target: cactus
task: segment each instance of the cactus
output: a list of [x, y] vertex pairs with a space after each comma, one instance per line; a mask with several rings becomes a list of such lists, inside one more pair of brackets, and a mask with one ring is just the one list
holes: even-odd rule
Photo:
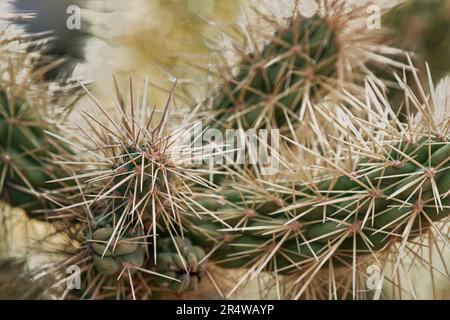
[[[224, 268], [244, 268], [249, 271], [244, 277], [263, 272], [286, 277], [286, 285], [295, 289], [286, 292], [287, 298], [298, 298], [324, 294], [320, 285], [315, 289], [309, 286], [329, 271], [340, 277], [353, 276], [353, 287], [339, 287], [339, 297], [357, 296], [358, 285], [356, 281], [370, 261], [376, 261], [385, 255], [401, 258], [401, 253], [409, 243], [430, 233], [446, 238], [438, 230], [438, 222], [448, 219], [450, 206], [447, 195], [450, 189], [449, 172], [450, 150], [447, 118], [430, 112], [443, 107], [437, 99], [418, 116], [410, 119], [410, 125], [401, 125], [384, 97], [375, 93], [379, 88], [370, 80], [366, 91], [372, 102], [366, 105], [349, 94], [348, 101], [365, 110], [363, 117], [353, 115], [343, 107], [333, 110], [321, 109], [336, 126], [337, 143], [331, 153], [340, 152], [340, 157], [331, 157], [315, 148], [308, 148], [298, 145], [302, 151], [313, 154], [317, 159], [313, 165], [320, 168], [313, 177], [297, 180], [287, 171], [272, 181], [257, 182], [251, 172], [235, 174], [233, 180], [225, 179], [219, 189], [212, 189], [194, 179], [190, 183], [190, 198], [183, 202], [172, 200], [165, 206], [155, 208], [158, 215], [146, 214], [147, 209], [133, 211], [133, 202], [138, 203], [143, 200], [138, 184], [146, 185], [146, 181], [120, 184], [125, 178], [117, 180], [118, 176], [137, 172], [142, 177], [142, 169], [136, 170], [134, 160], [148, 155], [133, 147], [120, 145], [113, 158], [121, 163], [101, 172], [102, 179], [97, 178], [83, 182], [86, 194], [100, 190], [95, 186], [100, 180], [103, 191], [86, 203], [92, 208], [88, 213], [80, 204], [71, 208], [79, 210], [79, 217], [84, 217], [84, 235], [78, 240], [87, 244], [74, 250], [84, 252], [80, 259], [90, 261], [85, 279], [103, 279], [95, 291], [82, 292], [81, 297], [103, 298], [102, 287], [118, 288], [114, 292], [123, 298], [159, 297], [162, 292], [195, 291], [203, 273], [205, 259]], [[168, 184], [153, 171], [146, 172], [147, 165], [141, 165], [153, 185], [163, 193]], [[172, 217], [164, 213], [171, 205], [181, 206], [175, 221], [180, 224], [175, 229], [163, 221]], [[113, 197], [107, 197], [110, 188], [103, 177], [109, 178], [117, 191]], [[123, 119], [122, 124], [128, 131], [127, 136], [133, 132], [131, 123]], [[123, 284], [128, 288], [123, 297], [119, 289]], [[243, 281], [239, 282], [227, 295], [234, 293]], [[128, 231], [140, 233], [131, 240]], [[372, 109], [371, 105], [385, 106], [381, 109]], [[154, 233], [153, 224], [157, 224], [158, 236]], [[357, 131], [350, 128], [360, 128], [364, 122], [365, 128]], [[400, 81], [410, 95], [409, 87]], [[121, 167], [126, 169], [109, 174]], [[80, 255], [72, 252], [71, 257]]]
[[41, 191], [61, 188], [61, 184], [53, 183], [47, 183], [47, 181], [63, 177], [65, 172], [52, 162], [51, 152], [57, 153], [60, 148], [44, 131], [50, 129], [50, 125], [37, 114], [35, 109], [25, 101], [13, 97], [5, 91], [0, 91], [0, 103], [1, 111], [0, 118], [1, 144], [1, 164], [0, 169], [2, 173], [0, 188], [3, 197], [13, 205], [22, 207], [32, 214], [33, 210], [42, 209], [48, 207], [48, 203]]
[[63, 233], [69, 240], [64, 249], [58, 251], [61, 256], [56, 263], [41, 270], [36, 277], [42, 281], [57, 283], [69, 283], [71, 275], [67, 275], [67, 267], [75, 265], [80, 268], [81, 284], [66, 297], [67, 292], [55, 290], [55, 294], [61, 293], [63, 297], [73, 299], [149, 299], [160, 299], [162, 294], [179, 293], [185, 291], [196, 290], [199, 282], [202, 278], [203, 260], [207, 254], [199, 247], [193, 246], [188, 238], [164, 238], [158, 240], [158, 251], [156, 259], [152, 256], [151, 245], [141, 230], [130, 228], [125, 233], [112, 237], [114, 232], [114, 225], [101, 226], [101, 223], [95, 228], [84, 223], [82, 226], [66, 228]]
[[[291, 186], [294, 191], [290, 194], [281, 198], [274, 195], [272, 200], [262, 201], [251, 209], [244, 207], [255, 203], [258, 196], [251, 192], [241, 198], [237, 190], [230, 189], [225, 199], [217, 200], [206, 198], [197, 201], [207, 200], [221, 202], [213, 207], [220, 208], [215, 214], [229, 223], [245, 220], [249, 223], [241, 229], [249, 229], [243, 241], [239, 234], [233, 242], [259, 246], [272, 240], [269, 232], [265, 241], [263, 235], [267, 230], [279, 228], [283, 232], [292, 228], [304, 229], [304, 236], [313, 243], [326, 243], [339, 238], [353, 228], [362, 228], [365, 224], [373, 226], [373, 238], [357, 236], [357, 244], [364, 251], [368, 251], [367, 243], [373, 242], [375, 248], [381, 248], [390, 240], [389, 233], [402, 234], [409, 223], [413, 228], [426, 227], [435, 221], [445, 219], [449, 213], [448, 202], [444, 197], [449, 189], [449, 164], [450, 148], [447, 136], [428, 137], [424, 136], [415, 142], [401, 141], [391, 147], [387, 144], [384, 163], [374, 163], [366, 158], [357, 164], [354, 171], [321, 182], [312, 186]], [[364, 168], [372, 163], [369, 175]], [[224, 229], [219, 222], [215, 229]], [[319, 246], [314, 252], [319, 252], [324, 248]], [[236, 251], [247, 251], [236, 246]], [[201, 221], [199, 225], [192, 230], [203, 227]], [[232, 200], [232, 192], [236, 199], [232, 202], [226, 199]], [[206, 224], [210, 230], [214, 223]], [[305, 248], [308, 257], [309, 251], [313, 248]], [[242, 259], [239, 263], [245, 264], [246, 260]]]
[[305, 96], [319, 95], [320, 86], [318, 84], [324, 78], [331, 77], [336, 70], [336, 54], [338, 50], [334, 31], [328, 24], [326, 20], [316, 16], [309, 18], [303, 18], [298, 16], [291, 19], [287, 27], [277, 32], [271, 42], [264, 46], [261, 52], [250, 54], [244, 57], [240, 63], [238, 76], [222, 87], [218, 96], [212, 103], [213, 110], [217, 113], [217, 122], [225, 124], [232, 123], [233, 127], [253, 128], [274, 126], [279, 127], [286, 123], [286, 117], [294, 119], [299, 112]]
[[[431, 72], [435, 80], [441, 79], [450, 73], [450, 65], [447, 57], [450, 53], [450, 13], [450, 6], [448, 1], [442, 0], [425, 1], [415, 0], [410, 1], [402, 1], [395, 7], [387, 12], [383, 17], [382, 23], [388, 32], [384, 39], [394, 46], [411, 53], [416, 65], [420, 71], [417, 76], [423, 81], [427, 81], [427, 71], [424, 67], [426, 61], [429, 65]], [[394, 84], [390, 85], [389, 100], [394, 109], [406, 108], [401, 104], [403, 101], [403, 92], [394, 80]], [[379, 70], [380, 77], [387, 79], [386, 82], [392, 82], [392, 76], [390, 70]], [[409, 81], [409, 86], [414, 86], [414, 81]], [[407, 62], [407, 59], [403, 57], [403, 60]], [[412, 80], [410, 74], [408, 79]]]
[[[97, 291], [107, 287], [120, 288], [122, 281], [130, 281], [127, 285], [130, 290], [121, 297], [133, 298], [157, 294], [159, 290], [169, 290], [165, 286], [167, 280], [172, 291], [182, 291], [196, 288], [191, 276], [199, 278], [201, 273], [198, 265], [205, 255], [201, 248], [189, 246], [189, 240], [183, 238], [184, 227], [181, 223], [186, 212], [184, 206], [193, 207], [198, 205], [192, 194], [191, 186], [198, 185], [208, 188], [214, 188], [203, 176], [211, 171], [198, 168], [182, 153], [181, 137], [193, 130], [189, 122], [173, 130], [167, 126], [171, 108], [171, 96], [160, 116], [154, 107], [149, 114], [144, 111], [146, 96], [138, 98], [144, 103], [135, 105], [132, 81], [130, 83], [131, 97], [130, 104], [119, 90], [115, 104], [120, 109], [118, 118], [109, 115], [104, 107], [97, 103], [98, 109], [106, 119], [96, 118], [89, 114], [83, 114], [91, 130], [84, 132], [85, 136], [78, 135], [69, 139], [60, 137], [62, 146], [66, 140], [72, 141], [69, 146], [76, 152], [65, 154], [66, 158], [61, 157], [60, 164], [64, 170], [73, 174], [54, 181], [73, 183], [78, 187], [67, 191], [69, 202], [60, 202], [60, 194], [49, 198], [62, 205], [51, 217], [62, 225], [62, 232], [71, 241], [65, 250], [71, 257], [78, 256], [90, 289], [89, 281], [99, 278], [103, 279]], [[89, 290], [80, 293], [81, 297], [103, 295]], [[79, 228], [65, 232], [65, 226], [74, 226], [75, 221], [81, 222]], [[153, 288], [143, 280], [147, 275], [155, 283]], [[63, 272], [66, 259], [54, 267]], [[176, 264], [163, 266], [163, 261], [167, 261], [167, 255]], [[183, 262], [186, 258], [186, 275], [179, 269]], [[139, 293], [133, 289], [133, 285], [142, 289]], [[162, 277], [159, 282], [152, 278]], [[79, 154], [85, 155], [81, 160]]]
[[[143, 199], [138, 186], [141, 180], [130, 184], [121, 183], [116, 176], [137, 172], [141, 176], [142, 170], [135, 170], [133, 159], [148, 155], [129, 145], [115, 144], [120, 151], [108, 159], [117, 159], [121, 164], [112, 166], [97, 179], [97, 169], [88, 172], [89, 180], [82, 183], [86, 195], [99, 190], [98, 182], [103, 191], [89, 200], [65, 210], [79, 210], [78, 216], [84, 218], [80, 242], [85, 244], [74, 250], [70, 250], [69, 260], [75, 256], [88, 264], [84, 267], [87, 290], [79, 295], [83, 298], [157, 298], [161, 291], [195, 290], [202, 273], [204, 258], [225, 268], [247, 268], [245, 277], [262, 272], [285, 276], [288, 286], [295, 289], [286, 292], [288, 299], [323, 295], [321, 286], [310, 288], [324, 272], [362, 278], [361, 268], [373, 259], [386, 255], [397, 256], [406, 248], [409, 242], [433, 232], [442, 237], [436, 224], [448, 218], [450, 206], [448, 202], [450, 153], [447, 118], [434, 117], [431, 111], [443, 107], [436, 105], [422, 111], [421, 117], [411, 118], [410, 125], [400, 124], [382, 95], [376, 96], [377, 87], [369, 80], [367, 91], [372, 103], [366, 105], [349, 95], [348, 102], [365, 110], [364, 117], [354, 116], [347, 109], [325, 110], [339, 134], [333, 153], [349, 148], [348, 154], [332, 157], [315, 149], [301, 148], [315, 156], [320, 169], [311, 180], [295, 179], [290, 171], [261, 188], [251, 176], [246, 180], [245, 175], [234, 175], [234, 183], [226, 179], [220, 189], [210, 189], [207, 184], [192, 183], [190, 200], [182, 202], [171, 201], [166, 207], [158, 207], [156, 220], [144, 210], [129, 210], [133, 203], [139, 203]], [[173, 189], [151, 170], [147, 176], [163, 195]], [[143, 224], [142, 244], [132, 243], [126, 233]], [[339, 295], [356, 297], [358, 286], [355, 282], [352, 287], [339, 287]], [[127, 135], [132, 134], [132, 120], [121, 119]], [[174, 214], [180, 230], [163, 222]], [[108, 198], [110, 188], [103, 177], [108, 177], [117, 192]], [[162, 213], [172, 205], [180, 206], [179, 212]], [[158, 238], [153, 231], [155, 222], [159, 231], [163, 238]], [[373, 111], [371, 105], [386, 106]], [[146, 238], [158, 241], [148, 245]], [[105, 288], [116, 288], [108, 294]], [[242, 281], [227, 294], [232, 294]], [[115, 145], [110, 141], [102, 146]], [[128, 169], [114, 172], [120, 167]], [[83, 208], [88, 203], [90, 210]], [[177, 231], [185, 236], [175, 235]], [[93, 162], [88, 161], [82, 168]]]
[[[408, 242], [434, 231], [445, 241], [445, 235], [440, 234], [437, 223], [447, 220], [450, 213], [450, 205], [448, 195], [450, 188], [450, 148], [448, 130], [448, 120], [440, 110], [448, 108], [444, 99], [443, 106], [436, 98], [430, 108], [442, 116], [433, 117], [429, 110], [422, 110], [421, 116], [414, 121], [410, 117], [410, 126], [396, 125], [397, 119], [384, 97], [372, 98], [372, 103], [385, 105], [386, 109], [378, 109], [379, 115], [367, 106], [363, 107], [370, 120], [355, 116], [347, 123], [330, 114], [330, 119], [339, 126], [342, 134], [339, 140], [348, 141], [347, 147], [355, 147], [348, 156], [340, 155], [344, 159], [351, 159], [351, 165], [347, 168], [340, 162], [334, 163], [313, 149], [300, 149], [325, 160], [324, 166], [331, 163], [332, 175], [322, 173], [314, 179], [303, 183], [280, 180], [268, 183], [266, 189], [253, 185], [248, 185], [251, 178], [225, 187], [221, 195], [213, 194], [198, 200], [215, 214], [204, 216], [202, 220], [190, 219], [189, 233], [194, 242], [212, 251], [211, 260], [226, 268], [246, 268], [253, 272], [265, 271], [288, 276], [297, 280], [317, 274], [322, 269], [350, 266], [350, 275], [360, 272], [355, 261], [373, 258], [396, 250], [396, 243], [400, 244], [400, 251], [404, 250]], [[288, 297], [298, 298], [304, 295], [311, 280]], [[352, 124], [359, 129], [363, 123], [368, 129], [347, 133]], [[376, 141], [362, 140], [366, 134], [375, 137]], [[372, 95], [378, 89], [374, 86], [369, 88], [368, 95]], [[411, 94], [410, 89], [399, 80], [407, 93]], [[227, 222], [232, 228], [225, 227], [221, 221]], [[355, 298], [356, 290], [353, 286], [351, 293]], [[214, 216], [221, 217], [220, 221], [214, 220]]]
[[[377, 43], [377, 35], [366, 28], [355, 28], [361, 18], [365, 18], [366, 5], [345, 6], [339, 1], [327, 1], [323, 11], [310, 17], [304, 17], [296, 12], [284, 22], [276, 25], [275, 32], [262, 48], [254, 50], [250, 53], [240, 53], [240, 59], [237, 65], [218, 69], [219, 77], [223, 78], [223, 69], [230, 71], [229, 79], [225, 79], [214, 97], [206, 101], [207, 115], [211, 120], [213, 126], [224, 128], [241, 128], [245, 129], [274, 128], [283, 129], [285, 134], [294, 128], [299, 128], [303, 123], [315, 118], [307, 115], [314, 111], [311, 101], [316, 103], [325, 100], [326, 96], [335, 93], [335, 88], [345, 88], [354, 92], [360, 91], [361, 80], [367, 75], [373, 75], [371, 68], [382, 61], [385, 68], [402, 65], [379, 53], [386, 49], [384, 45]], [[366, 53], [367, 47], [371, 47], [371, 54]], [[233, 69], [237, 69], [237, 74], [233, 74]], [[396, 52], [391, 47], [389, 52]], [[346, 83], [351, 78], [352, 84]], [[255, 36], [250, 33], [249, 38]], [[247, 51], [243, 47], [242, 52]]]
[[[87, 157], [80, 161], [77, 154], [70, 155], [61, 163], [66, 170], [75, 174], [63, 180], [76, 182], [80, 184], [79, 196], [74, 196], [80, 203], [73, 202], [62, 209], [63, 212], [76, 208], [80, 209], [80, 219], [86, 219], [86, 212], [82, 207], [86, 205], [103, 208], [95, 215], [88, 215], [90, 224], [97, 224], [97, 220], [114, 220], [115, 228], [112, 237], [120, 234], [127, 225], [136, 226], [145, 226], [145, 235], [151, 235], [155, 253], [157, 246], [156, 236], [160, 231], [173, 236], [182, 236], [183, 232], [180, 216], [186, 213], [183, 205], [194, 206], [195, 202], [192, 197], [189, 185], [198, 184], [213, 188], [203, 176], [210, 171], [195, 167], [195, 163], [188, 162], [193, 154], [184, 155], [182, 151], [184, 146], [181, 141], [184, 135], [189, 135], [193, 128], [190, 123], [182, 123], [180, 127], [174, 130], [167, 126], [171, 108], [171, 95], [161, 115], [157, 114], [156, 107], [147, 113], [145, 107], [146, 96], [142, 96], [143, 105], [134, 105], [132, 83], [130, 83], [131, 92], [129, 105], [120, 91], [118, 91], [116, 104], [120, 109], [118, 118], [110, 117], [104, 106], [98, 105], [99, 111], [105, 116], [106, 121], [87, 114], [83, 115], [91, 128], [91, 132], [85, 132], [85, 136], [74, 137], [72, 146], [77, 152], [85, 153]], [[109, 132], [108, 136], [103, 134]], [[87, 199], [85, 195], [90, 195]]]
[[[391, 32], [389, 39], [395, 46], [416, 54], [423, 61], [427, 61], [434, 78], [440, 79], [446, 76], [450, 71], [450, 66], [447, 58], [450, 53], [450, 37], [449, 33], [450, 25], [450, 6], [448, 1], [442, 0], [425, 1], [411, 0], [412, 1], [403, 2], [393, 9], [386, 13], [383, 18], [383, 23]], [[427, 70], [421, 69], [425, 72]]]

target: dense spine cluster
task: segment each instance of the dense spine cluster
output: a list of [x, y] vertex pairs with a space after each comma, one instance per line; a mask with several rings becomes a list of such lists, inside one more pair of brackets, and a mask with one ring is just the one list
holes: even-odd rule
[[174, 291], [193, 290], [198, 290], [198, 283], [201, 279], [202, 265], [203, 260], [206, 256], [206, 254], [202, 248], [198, 246], [193, 246], [189, 238], [177, 238], [174, 243], [171, 238], [165, 238], [160, 241], [158, 250], [159, 252], [156, 258], [156, 268], [157, 272], [167, 277], [160, 277], [156, 279], [156, 283], [162, 288], [167, 287]]
[[9, 93], [3, 91], [0, 95], [0, 102], [1, 112], [0, 116], [1, 154], [1, 180], [0, 189], [3, 197], [15, 206], [24, 207], [31, 215], [34, 210], [44, 209], [48, 207], [49, 203], [42, 192], [62, 188], [61, 184], [47, 182], [67, 175], [59, 166], [53, 164], [52, 153], [59, 153], [67, 151], [52, 140], [52, 138], [43, 131], [50, 129], [50, 125], [39, 115], [39, 110], [35, 109], [24, 100], [15, 100], [21, 97], [11, 97]]
[[[69, 1], [65, 0], [60, 1], [48, 0], [39, 1], [39, 2], [27, 0], [13, 0], [12, 5], [16, 14], [24, 17], [14, 22], [23, 27], [27, 33], [38, 40], [34, 46], [30, 47], [30, 51], [39, 52], [40, 58], [37, 62], [38, 66], [45, 69], [45, 78], [50, 80], [55, 79], [63, 80], [70, 77], [76, 65], [85, 60], [84, 51], [84, 46], [90, 35], [88, 31], [88, 22], [85, 20], [80, 8], [86, 5], [86, 0]], [[53, 19], [47, 19], [50, 15]], [[52, 68], [47, 67], [53, 64]]]
[[[185, 238], [184, 215], [189, 215], [187, 208], [198, 206], [191, 189], [194, 185], [209, 188], [215, 187], [203, 177], [210, 172], [189, 161], [192, 154], [183, 154], [183, 148], [193, 149], [180, 142], [185, 135], [191, 134], [192, 127], [190, 123], [182, 124], [172, 132], [167, 126], [171, 107], [171, 97], [162, 113], [153, 108], [149, 114], [145, 108], [146, 96], [141, 96], [134, 100], [133, 86], [130, 81], [130, 105], [118, 90], [116, 103], [119, 116], [112, 116], [92, 97], [98, 110], [108, 121], [104, 121], [87, 113], [83, 114], [84, 119], [91, 124], [84, 134], [68, 140], [59, 135], [54, 135], [62, 144], [71, 140], [69, 147], [75, 151], [60, 159], [59, 163], [70, 175], [52, 180], [56, 183], [66, 182], [78, 187], [54, 192], [51, 199], [61, 207], [53, 211], [52, 218], [63, 227], [67, 225], [79, 227], [64, 233], [79, 246], [69, 242], [65, 251], [71, 253], [53, 268], [62, 273], [67, 262], [76, 257], [76, 264], [83, 265], [83, 286], [90, 288], [81, 293], [82, 297], [101, 297], [109, 294], [103, 291], [106, 287], [121, 288], [121, 281], [130, 281], [129, 285], [142, 287], [142, 291], [121, 292], [119, 296], [123, 298], [151, 296], [160, 290], [175, 292], [195, 289], [197, 285], [192, 278], [200, 277], [201, 271], [200, 265], [206, 254], [201, 248], [190, 244], [189, 239]], [[70, 201], [58, 201], [65, 195]], [[168, 279], [179, 285], [167, 284]], [[150, 280], [144, 278], [151, 275]]]

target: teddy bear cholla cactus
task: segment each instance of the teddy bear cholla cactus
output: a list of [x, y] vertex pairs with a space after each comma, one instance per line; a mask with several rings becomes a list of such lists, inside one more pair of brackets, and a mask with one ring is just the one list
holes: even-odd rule
[[[381, 270], [381, 278], [399, 285], [398, 280], [387, 272], [389, 263], [393, 261], [395, 270], [406, 268], [408, 253], [423, 261], [427, 258], [416, 255], [421, 246], [426, 245], [437, 248], [440, 252], [448, 250], [448, 237], [440, 222], [449, 220], [450, 206], [448, 195], [450, 187], [450, 159], [448, 97], [441, 93], [446, 85], [441, 84], [436, 91], [431, 87], [431, 98], [425, 96], [424, 89], [415, 94], [398, 78], [408, 97], [406, 103], [412, 103], [419, 111], [417, 116], [411, 115], [407, 123], [401, 123], [373, 81], [367, 80], [367, 102], [362, 102], [349, 95], [348, 102], [368, 116], [362, 117], [356, 116], [343, 107], [316, 106], [324, 117], [338, 129], [333, 137], [333, 156], [298, 144], [300, 152], [313, 154], [317, 159], [313, 166], [316, 172], [314, 179], [304, 181], [304, 176], [265, 183], [265, 188], [246, 179], [231, 184], [221, 198], [214, 195], [205, 197], [210, 203], [208, 208], [217, 210], [216, 214], [235, 228], [226, 228], [209, 218], [192, 222], [192, 238], [211, 250], [209, 259], [227, 268], [245, 267], [249, 270], [229, 293], [233, 293], [242, 284], [262, 271], [286, 275], [287, 287], [284, 298], [360, 298], [369, 296], [365, 293], [366, 268], [375, 263]], [[377, 286], [373, 296], [379, 297], [382, 286]], [[443, 248], [438, 246], [439, 241], [444, 243]], [[277, 283], [281, 281], [278, 277], [273, 277]], [[433, 265], [429, 262], [432, 273]], [[305, 166], [300, 164], [297, 169]]]
[[[450, 25], [450, 3], [444, 0], [426, 1], [413, 0], [411, 1], [402, 1], [394, 8], [387, 13], [383, 18], [382, 24], [391, 31], [389, 37], [391, 42], [396, 46], [409, 52], [413, 52], [416, 57], [428, 62], [434, 78], [439, 79], [446, 76], [450, 71], [449, 62], [447, 58], [450, 51], [450, 36], [448, 32]], [[422, 67], [420, 76], [426, 79], [426, 70]]]
[[[188, 239], [182, 239], [186, 229], [182, 222], [189, 208], [204, 207], [197, 200], [192, 186], [197, 185], [207, 189], [216, 187], [205, 178], [214, 170], [198, 168], [194, 158], [207, 155], [207, 146], [183, 145], [184, 136], [192, 134], [192, 116], [177, 124], [176, 130], [169, 127], [169, 119], [176, 121], [171, 115], [171, 95], [162, 113], [147, 107], [147, 98], [148, 81], [144, 86], [144, 94], [135, 96], [133, 85], [130, 80], [129, 100], [117, 89], [115, 102], [117, 116], [110, 115], [88, 90], [93, 109], [91, 113], [83, 112], [81, 117], [86, 121], [85, 130], [78, 127], [75, 136], [64, 137], [52, 134], [63, 143], [67, 143], [74, 152], [57, 162], [73, 175], [50, 181], [54, 183], [71, 181], [79, 188], [69, 193], [68, 201], [60, 201], [68, 190], [53, 193], [54, 202], [62, 206], [53, 212], [52, 217], [64, 232], [73, 242], [69, 242], [62, 252], [66, 259], [39, 274], [39, 277], [54, 273], [62, 275], [69, 262], [81, 266], [86, 282], [81, 296], [99, 298], [109, 297], [134, 298], [147, 298], [154, 294], [156, 280], [161, 290], [171, 292], [196, 287], [190, 275], [198, 275], [203, 271], [199, 265], [205, 256], [202, 248], [190, 244]], [[178, 290], [174, 289], [173, 281], [179, 282]], [[115, 292], [108, 292], [108, 288], [117, 288]], [[126, 281], [128, 290], [123, 290]], [[170, 283], [163, 279], [171, 279]], [[165, 288], [170, 284], [171, 289]]]
[[[256, 10], [256, 19], [265, 20], [257, 25], [245, 24], [241, 31], [250, 44], [242, 45], [237, 44], [239, 61], [235, 64], [226, 65], [218, 64], [217, 75], [222, 83], [216, 95], [209, 100], [206, 105], [208, 114], [213, 124], [225, 128], [282, 128], [285, 134], [292, 130], [297, 129], [309, 121], [315, 120], [314, 109], [308, 101], [320, 101], [337, 88], [344, 88], [354, 93], [363, 93], [362, 86], [365, 75], [373, 75], [373, 65], [383, 64], [384, 68], [402, 67], [402, 64], [396, 62], [389, 57], [398, 54], [400, 51], [378, 43], [380, 32], [375, 32], [366, 26], [367, 9], [371, 2], [359, 5], [332, 0], [324, 1], [319, 11], [309, 18], [301, 16], [296, 5], [286, 19], [282, 20], [278, 17], [269, 14], [265, 15]], [[268, 37], [260, 34], [264, 29], [260, 24], [270, 26], [270, 30], [276, 31]], [[255, 39], [268, 38], [264, 45], [253, 43]]]
[[[67, 253], [69, 258], [54, 268], [61, 270], [70, 262], [80, 262], [87, 283], [81, 297], [149, 298], [159, 291], [190, 288], [191, 280], [199, 276], [199, 267], [207, 258], [225, 267], [246, 267], [249, 272], [230, 290], [229, 295], [252, 275], [265, 271], [272, 272], [279, 285], [278, 275], [286, 275], [288, 298], [337, 297], [357, 296], [362, 265], [373, 257], [387, 255], [400, 242], [399, 253], [408, 250], [410, 240], [417, 235], [436, 230], [434, 220], [445, 219], [447, 215], [445, 174], [448, 160], [448, 125], [439, 126], [446, 120], [430, 121], [431, 108], [421, 108], [422, 119], [416, 123], [401, 124], [380, 93], [377, 80], [366, 82], [367, 106], [349, 93], [345, 100], [351, 111], [341, 108], [336, 112], [310, 102], [308, 90], [302, 103], [314, 109], [314, 115], [331, 124], [332, 130], [322, 143], [304, 146], [286, 138], [289, 143], [317, 159], [313, 170], [306, 170], [303, 164], [298, 166], [296, 181], [281, 178], [255, 182], [254, 171], [244, 180], [235, 173], [218, 189], [211, 193], [211, 187], [200, 175], [209, 172], [178, 165], [167, 155], [176, 134], [167, 136], [163, 133], [168, 121], [168, 108], [163, 112], [162, 119], [155, 127], [140, 117], [146, 104], [131, 97], [130, 109], [125, 108], [125, 99], [119, 94], [117, 101], [119, 118], [114, 118], [101, 107], [96, 106], [107, 122], [89, 114], [84, 114], [91, 128], [84, 130], [86, 140], [80, 145], [71, 142], [71, 147], [87, 159], [68, 159], [63, 164], [75, 173], [67, 179], [57, 179], [52, 182], [75, 181], [81, 192], [82, 201], [65, 205], [61, 209], [65, 218], [71, 216], [83, 222], [75, 232], [80, 247], [69, 246]], [[321, 16], [307, 20], [298, 20], [297, 23], [324, 26]], [[314, 133], [321, 133], [318, 122], [305, 118], [303, 123], [312, 127]], [[278, 123], [274, 113], [260, 115], [258, 110], [256, 118]], [[169, 235], [169, 245], [157, 238]], [[178, 287], [179, 278], [189, 280]], [[410, 94], [410, 103], [420, 104]], [[292, 104], [290, 111], [297, 111], [297, 104]], [[286, 70], [280, 71], [280, 77], [285, 77]], [[341, 77], [337, 77], [339, 84], [345, 84]], [[332, 84], [321, 83], [328, 90]], [[327, 74], [326, 80], [334, 79]]]

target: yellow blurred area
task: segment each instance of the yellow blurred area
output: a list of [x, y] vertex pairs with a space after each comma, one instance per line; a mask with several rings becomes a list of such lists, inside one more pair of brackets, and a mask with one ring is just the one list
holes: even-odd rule
[[[128, 86], [130, 76], [136, 83], [143, 84], [147, 75], [151, 84], [149, 94], [149, 105], [164, 106], [168, 95], [167, 91], [172, 87], [174, 79], [178, 79], [177, 95], [186, 96], [183, 89], [193, 92], [192, 87], [186, 82], [196, 82], [205, 84], [205, 72], [200, 68], [205, 68], [211, 57], [207, 39], [217, 40], [223, 30], [229, 30], [239, 15], [241, 0], [156, 0], [152, 1], [140, 0], [132, 0], [92, 10], [83, 11], [83, 16], [90, 23], [89, 27], [94, 36], [88, 42], [86, 48], [87, 61], [77, 66], [75, 76], [95, 83], [95, 92], [100, 96], [108, 97], [108, 90], [113, 88], [113, 74], [121, 86]], [[193, 103], [188, 100], [180, 100], [182, 104]], [[80, 101], [81, 108], [85, 101]]]
[[[45, 253], [45, 251], [52, 252], [56, 252], [56, 250], [61, 249], [64, 244], [68, 243], [69, 239], [57, 232], [55, 228], [49, 223], [29, 218], [24, 210], [19, 208], [13, 208], [5, 202], [0, 201], [0, 217], [2, 217], [0, 240], [0, 260], [17, 259], [26, 259], [28, 268], [32, 270], [38, 267], [57, 261], [58, 256], [56, 255]], [[36, 247], [39, 247], [39, 254], [36, 253]]]

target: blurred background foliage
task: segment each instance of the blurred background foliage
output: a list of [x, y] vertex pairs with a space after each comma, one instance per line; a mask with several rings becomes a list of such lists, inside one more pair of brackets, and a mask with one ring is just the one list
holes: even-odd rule
[[401, 48], [409, 52], [413, 52], [417, 58], [428, 63], [435, 82], [449, 74], [450, 70], [450, 1], [446, 0], [408, 0], [401, 4], [385, 15], [382, 23], [384, 27], [391, 29], [389, 39], [392, 46]]
[[[427, 76], [426, 62], [430, 69], [434, 84], [437, 84], [441, 79], [450, 74], [450, 1], [446, 0], [406, 0], [401, 2], [383, 16], [382, 25], [387, 31], [386, 40], [392, 47], [401, 48], [410, 54], [415, 65], [419, 70], [418, 74], [422, 82], [428, 81]], [[397, 108], [401, 108], [401, 102], [405, 93], [394, 85], [390, 94], [390, 100], [393, 106]], [[411, 75], [406, 74], [408, 80], [407, 83], [414, 87]], [[392, 82], [391, 73], [383, 76]], [[402, 61], [407, 62], [407, 58], [403, 57]]]

